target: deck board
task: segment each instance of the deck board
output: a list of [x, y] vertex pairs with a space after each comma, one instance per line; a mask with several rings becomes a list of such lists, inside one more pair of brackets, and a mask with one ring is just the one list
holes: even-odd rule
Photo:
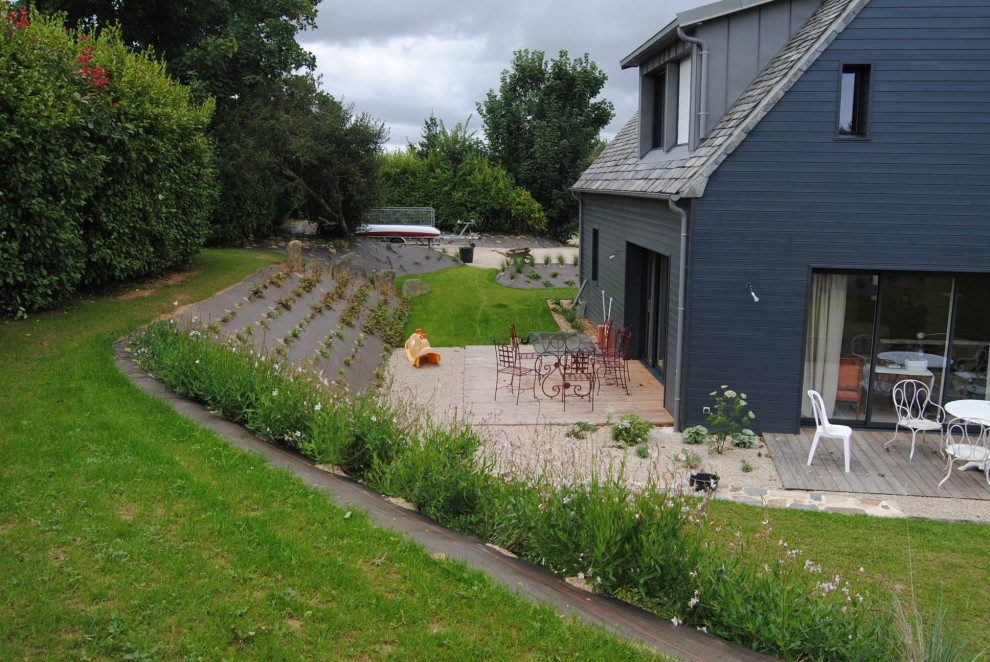
[[951, 478], [939, 489], [938, 484], [944, 476], [945, 461], [937, 451], [938, 438], [930, 436], [925, 444], [919, 436], [914, 459], [910, 461], [911, 433], [899, 433], [895, 442], [886, 450], [883, 446], [892, 435], [890, 431], [854, 430], [851, 446], [851, 473], [845, 474], [842, 442], [834, 439], [821, 440], [811, 467], [806, 464], [814, 434], [814, 429], [803, 429], [797, 434], [764, 433], [765, 438], [785, 488], [818, 491], [852, 492], [877, 494], [990, 500], [990, 488], [982, 471], [958, 471], [958, 464]]

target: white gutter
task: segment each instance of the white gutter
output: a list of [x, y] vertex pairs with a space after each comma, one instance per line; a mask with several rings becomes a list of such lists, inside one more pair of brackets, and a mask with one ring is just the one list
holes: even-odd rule
[[700, 143], [706, 135], [708, 110], [707, 102], [708, 82], [708, 58], [710, 51], [708, 44], [703, 40], [699, 38], [687, 35], [684, 31], [682, 27], [678, 26], [677, 31], [678, 37], [683, 40], [693, 44], [700, 48], [700, 61], [701, 69], [699, 107], [698, 113], [699, 121], [699, 128], [697, 141]]

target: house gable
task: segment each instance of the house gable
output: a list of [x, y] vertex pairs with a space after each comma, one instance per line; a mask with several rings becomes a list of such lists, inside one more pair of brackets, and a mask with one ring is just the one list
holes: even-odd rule
[[[574, 191], [649, 196], [699, 197], [703, 193], [708, 179], [715, 170], [854, 17], [869, 0], [824, 0], [732, 104], [693, 150], [666, 139], [659, 149], [644, 150], [644, 127], [655, 124], [650, 113], [655, 107], [650, 98], [658, 70], [669, 76], [673, 70], [672, 59], [683, 52], [684, 41], [676, 37], [677, 21], [668, 26], [652, 40], [624, 60], [622, 66], [639, 66], [642, 81], [640, 113], [633, 117], [574, 185]], [[768, 25], [776, 22], [784, 28], [784, 13], [772, 14], [766, 5], [735, 15], [725, 16], [706, 28], [711, 35], [722, 29], [729, 35], [730, 18], [739, 23], [765, 20]], [[716, 86], [725, 89], [728, 96], [728, 63], [733, 60], [729, 46], [731, 39], [725, 38], [726, 50], [721, 57], [726, 63], [724, 80], [716, 80]], [[803, 4], [798, 0], [781, 0], [776, 6], [789, 8], [788, 21]], [[768, 38], [755, 43], [762, 58], [774, 42]], [[668, 103], [677, 96], [667, 94]], [[708, 81], [707, 90], [712, 89], [712, 82]], [[752, 47], [755, 42], [744, 40]]]

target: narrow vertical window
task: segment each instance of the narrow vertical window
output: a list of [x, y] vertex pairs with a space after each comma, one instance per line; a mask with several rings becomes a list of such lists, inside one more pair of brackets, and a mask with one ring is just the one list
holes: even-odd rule
[[852, 136], [867, 136], [867, 125], [869, 102], [870, 76], [870, 65], [855, 65], [847, 64], [842, 67], [840, 86], [838, 129], [839, 135]]
[[665, 107], [664, 109], [665, 85], [666, 80], [664, 74], [653, 76], [652, 114], [651, 135], [651, 149], [663, 147], [664, 123]]
[[591, 248], [592, 252], [591, 259], [591, 279], [593, 282], [597, 282], [599, 278], [599, 230], [595, 227], [592, 231], [592, 244]]
[[688, 144], [690, 134], [691, 84], [691, 57], [685, 57], [678, 62], [678, 96], [676, 144]]

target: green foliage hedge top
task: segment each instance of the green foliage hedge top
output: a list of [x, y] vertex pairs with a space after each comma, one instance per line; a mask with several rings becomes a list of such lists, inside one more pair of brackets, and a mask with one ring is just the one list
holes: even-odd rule
[[474, 230], [490, 233], [511, 233], [542, 234], [546, 232], [547, 220], [539, 203], [534, 200], [528, 191], [515, 185], [512, 178], [504, 168], [489, 161], [482, 142], [460, 122], [448, 131], [442, 121], [431, 115], [424, 123], [423, 139], [415, 146], [410, 144], [405, 151], [385, 154], [380, 159], [379, 175], [382, 192], [382, 203], [386, 206], [430, 206], [436, 210], [438, 227], [452, 231], [460, 230], [456, 225], [457, 220], [479, 219], [482, 224]]
[[170, 81], [161, 62], [148, 53], [134, 54], [124, 46], [119, 29], [105, 29], [98, 37], [65, 30], [60, 17], [14, 9], [0, 1], [0, 314], [16, 315], [51, 306], [83, 287], [100, 287], [118, 281], [151, 275], [187, 261], [202, 247], [217, 191], [212, 147], [205, 131], [213, 112], [213, 102], [195, 104], [187, 89]]

